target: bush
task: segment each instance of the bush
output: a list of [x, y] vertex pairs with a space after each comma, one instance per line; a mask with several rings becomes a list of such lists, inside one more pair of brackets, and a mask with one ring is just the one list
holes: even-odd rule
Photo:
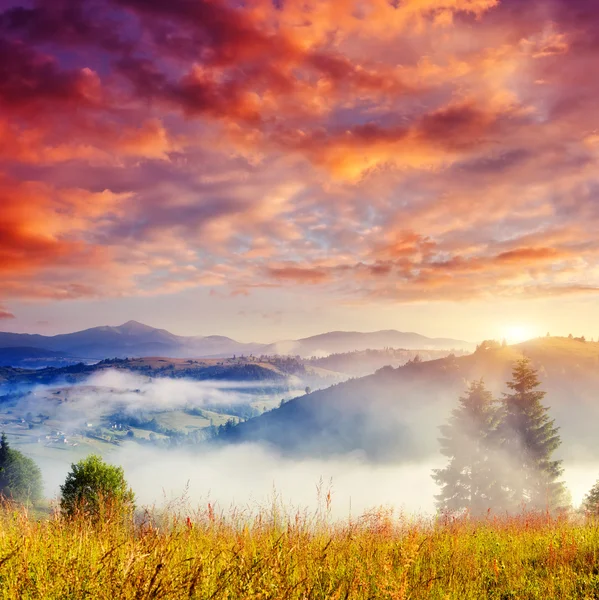
[[43, 487], [41, 471], [34, 461], [20, 452], [9, 447], [6, 437], [3, 433], [0, 439], [0, 495], [8, 499], [21, 503], [34, 503], [41, 499]]
[[100, 456], [91, 455], [73, 465], [64, 483], [61, 487], [61, 499], [60, 504], [63, 515], [70, 517], [77, 513], [82, 513], [95, 519], [99, 516], [104, 508], [121, 513], [131, 513], [134, 507], [134, 495], [131, 489], [127, 485], [122, 468], [106, 464]]

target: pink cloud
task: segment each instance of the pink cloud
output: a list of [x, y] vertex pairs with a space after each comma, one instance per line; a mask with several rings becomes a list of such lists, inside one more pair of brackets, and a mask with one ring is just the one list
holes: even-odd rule
[[435, 299], [457, 300], [494, 295], [531, 297], [593, 292], [599, 285], [597, 258], [599, 121], [595, 107], [599, 86], [590, 75], [597, 61], [599, 10], [590, 0], [503, 0], [415, 0], [394, 5], [386, 0], [368, 0], [352, 11], [345, 2], [257, 2], [241, 7], [221, 1], [95, 0], [89, 3], [60, 0], [5, 11], [0, 17], [0, 157], [6, 167], [0, 183], [0, 264], [4, 297], [61, 299], [182, 292], [199, 286], [223, 294], [245, 294], [262, 287], [276, 289], [293, 284], [342, 298], [407, 302]]

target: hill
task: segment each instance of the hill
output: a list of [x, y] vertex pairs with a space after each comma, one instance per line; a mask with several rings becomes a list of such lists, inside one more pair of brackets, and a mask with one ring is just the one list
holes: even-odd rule
[[385, 330], [376, 332], [349, 332], [339, 331], [326, 333], [297, 340], [288, 340], [269, 345], [261, 351], [268, 354], [275, 353], [298, 355], [305, 358], [320, 357], [335, 353], [344, 353], [353, 351], [376, 350], [388, 348], [414, 349], [425, 350], [474, 350], [474, 344], [460, 340], [445, 338], [431, 338], [415, 333], [392, 330]]
[[263, 442], [276, 447], [285, 453], [304, 456], [358, 453], [376, 461], [416, 460], [438, 455], [438, 426], [444, 422], [470, 380], [484, 378], [490, 389], [498, 396], [505, 388], [505, 382], [510, 379], [513, 363], [524, 355], [529, 356], [539, 372], [547, 396], [545, 401], [560, 427], [564, 443], [562, 454], [569, 453], [580, 458], [586, 456], [599, 457], [599, 449], [596, 442], [596, 426], [599, 409], [597, 394], [599, 387], [599, 344], [562, 338], [542, 338], [514, 346], [502, 347], [498, 344], [483, 344], [471, 355], [459, 357], [452, 356], [428, 362], [411, 362], [399, 368], [385, 367], [372, 375], [338, 384], [293, 400], [257, 418], [241, 424], [222, 434], [221, 441], [233, 443], [251, 441]]
[[[433, 350], [385, 348], [381, 350], [374, 350], [370, 349], [358, 351], [331, 354], [325, 357], [308, 359], [305, 363], [318, 367], [345, 374], [349, 376], [360, 377], [368, 375], [385, 366], [399, 367], [418, 357], [424, 361], [434, 360], [448, 356], [451, 352], [447, 350]], [[464, 355], [466, 351], [455, 350], [454, 355]]]
[[323, 369], [304, 365], [302, 361], [289, 357], [264, 357], [260, 359], [249, 357], [202, 359], [178, 359], [159, 357], [143, 357], [145, 358], [107, 359], [94, 364], [80, 363], [60, 368], [28, 369], [8, 367], [0, 367], [0, 393], [12, 393], [17, 390], [38, 385], [63, 385], [81, 383], [93, 375], [97, 375], [108, 371], [125, 371], [144, 376], [205, 381], [252, 382], [268, 382], [269, 386], [276, 384], [282, 389], [310, 386], [326, 386], [344, 378], [339, 374]]
[[160, 356], [172, 358], [223, 357], [256, 354], [267, 355], [280, 354], [307, 357], [372, 348], [377, 349], [391, 347], [433, 349], [470, 348], [470, 344], [459, 340], [435, 339], [416, 334], [387, 331], [371, 333], [333, 332], [307, 338], [270, 344], [242, 343], [224, 336], [177, 336], [163, 329], [157, 329], [132, 320], [118, 327], [102, 326], [77, 332], [52, 336], [0, 332], [0, 348], [34, 348], [89, 359]]
[[50, 366], [59, 367], [75, 364], [80, 360], [70, 357], [63, 352], [48, 350], [40, 348], [28, 347], [8, 347], [6, 348], [0, 348], [0, 366], [7, 366], [27, 368], [37, 368]]

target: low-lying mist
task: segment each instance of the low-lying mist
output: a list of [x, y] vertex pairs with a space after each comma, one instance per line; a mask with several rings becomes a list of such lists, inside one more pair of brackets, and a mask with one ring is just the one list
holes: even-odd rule
[[[211, 502], [226, 511], [231, 505], [251, 511], [269, 505], [275, 496], [287, 507], [315, 510], [329, 490], [332, 496], [331, 515], [339, 519], [358, 515], [369, 509], [384, 506], [411, 514], [431, 514], [434, 509], [434, 496], [439, 491], [431, 476], [432, 469], [443, 467], [446, 462], [436, 448], [417, 460], [408, 459], [382, 464], [366, 460], [362, 452], [299, 459], [262, 443], [245, 443], [232, 445], [168, 448], [128, 441], [118, 446], [107, 444], [103, 454], [108, 462], [123, 466], [126, 477], [136, 494], [138, 506], [159, 505], [179, 500], [191, 507]], [[71, 394], [54, 401], [57, 388], [41, 386], [21, 400], [21, 411], [52, 413], [52, 418], [67, 427], [79, 427], [87, 421], [97, 422], [100, 418], [117, 410], [133, 413], [137, 411], [158, 412], [210, 405], [251, 403], [256, 397], [251, 388], [264, 392], [269, 382], [196, 381], [181, 379], [151, 378], [118, 371], [105, 371], [77, 384], [60, 389]], [[573, 506], [578, 506], [599, 475], [599, 460], [582, 455], [577, 459], [569, 455], [564, 464], [564, 480], [572, 495]], [[35, 457], [43, 473], [47, 497], [55, 498], [76, 455], [52, 448], [45, 456]], [[444, 422], [447, 416], [444, 411], [432, 411], [421, 404], [404, 412], [411, 419], [409, 425], [415, 435], [437, 436], [439, 424]], [[283, 394], [288, 398], [303, 395], [301, 390], [292, 390]]]
[[[438, 489], [431, 477], [432, 470], [443, 465], [442, 457], [432, 457], [428, 462], [391, 465], [376, 465], [351, 456], [304, 460], [283, 457], [273, 449], [255, 444], [222, 447], [201, 452], [179, 449], [164, 450], [127, 443], [105, 457], [107, 461], [123, 467], [127, 480], [136, 494], [138, 506], [161, 506], [181, 500], [187, 506], [193, 508], [210, 502], [226, 512], [231, 506], [252, 511], [269, 505], [275, 497], [287, 507], [314, 511], [323, 504], [323, 495], [331, 490], [331, 517], [339, 519], [360, 515], [372, 508], [384, 506], [413, 516], [431, 514], [434, 510], [434, 497]], [[565, 465], [564, 480], [572, 495], [573, 506], [577, 508], [599, 475], [599, 463], [569, 463]], [[71, 464], [64, 456], [38, 461], [44, 473], [46, 496], [55, 498]]]
[[[326, 459], [297, 460], [281, 456], [272, 449], [252, 444], [223, 447], [202, 452], [177, 449], [162, 451], [156, 448], [136, 446], [129, 442], [106, 457], [109, 462], [123, 466], [127, 480], [135, 492], [139, 505], [161, 505], [182, 499], [190, 507], [211, 502], [224, 511], [233, 506], [250, 511], [270, 505], [275, 496], [285, 507], [314, 510], [324, 502], [324, 496], [331, 491], [331, 516], [340, 519], [361, 514], [368, 509], [380, 506], [387, 506], [413, 514], [432, 512], [435, 486], [430, 476], [434, 464], [374, 465], [352, 457], [341, 457]], [[40, 464], [45, 476], [47, 496], [56, 496], [69, 468], [68, 462], [54, 459]]]
[[[82, 427], [87, 422], [95, 423], [103, 417], [117, 411], [132, 414], [139, 412], [153, 413], [210, 406], [249, 404], [256, 399], [258, 390], [262, 397], [270, 400], [279, 399], [282, 395], [276, 383], [265, 381], [202, 381], [142, 376], [122, 371], [108, 370], [88, 377], [84, 382], [62, 386], [39, 386], [19, 401], [21, 412], [50, 414], [53, 419], [60, 422], [64, 429]], [[303, 394], [302, 389], [287, 389], [283, 394], [288, 398]]]

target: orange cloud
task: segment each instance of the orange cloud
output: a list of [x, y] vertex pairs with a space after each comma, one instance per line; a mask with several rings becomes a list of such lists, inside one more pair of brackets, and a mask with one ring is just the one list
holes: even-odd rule
[[329, 279], [329, 275], [324, 271], [320, 269], [316, 269], [292, 266], [286, 266], [282, 267], [268, 267], [268, 276], [277, 280], [292, 281], [302, 284], [320, 284], [325, 282]]
[[599, 188], [596, 102], [599, 86], [589, 75], [597, 61], [598, 8], [588, 0], [405, 0], [257, 1], [241, 6], [218, 0], [98, 0], [94, 3], [40, 2], [0, 12], [0, 157], [6, 166], [0, 185], [0, 269], [5, 297], [71, 298], [126, 294], [177, 293], [195, 287], [224, 287], [224, 295], [295, 283], [343, 297], [409, 302], [436, 299], [460, 300], [491, 295], [531, 296], [590, 291], [599, 285], [596, 194]]
[[5, 308], [0, 305], [0, 320], [11, 320], [16, 318], [14, 314], [9, 311]]
[[527, 263], [551, 261], [562, 259], [571, 253], [564, 250], [559, 251], [555, 248], [533, 248], [527, 247], [525, 248], [519, 248], [501, 253], [496, 258], [497, 262], [512, 263]]

